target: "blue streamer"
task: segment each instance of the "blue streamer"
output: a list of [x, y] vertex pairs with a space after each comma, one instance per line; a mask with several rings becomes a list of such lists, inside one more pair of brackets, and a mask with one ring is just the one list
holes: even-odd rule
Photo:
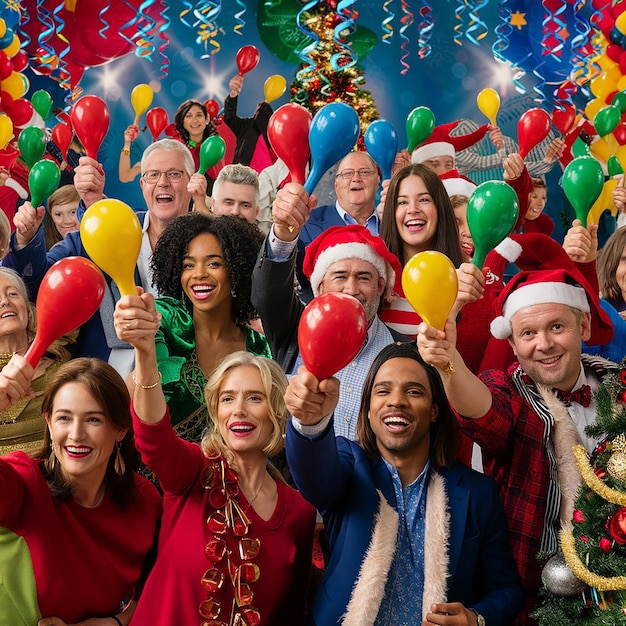
[[298, 12], [296, 21], [299, 29], [304, 35], [312, 39], [312, 43], [296, 51], [305, 66], [296, 72], [296, 79], [303, 82], [307, 73], [311, 73], [315, 71], [316, 65], [311, 59], [310, 54], [317, 46], [320, 40], [318, 36], [312, 31], [304, 27], [302, 23], [305, 14], [318, 4], [320, 0], [311, 0]]
[[190, 29], [194, 29], [194, 24], [186, 16], [193, 16], [193, 7], [192, 3], [187, 0], [182, 0], [182, 3], [185, 8], [179, 13], [179, 18], [182, 23]]
[[[137, 9], [127, 0], [123, 0], [126, 5], [134, 12], [133, 15], [134, 15], [128, 22], [121, 26], [119, 33], [129, 44], [135, 46], [136, 44], [133, 38], [126, 35], [125, 31], [132, 28], [138, 22], [139, 18], [139, 13]], [[109, 27], [107, 22], [106, 28], [100, 31], [101, 36], [105, 29]], [[103, 11], [101, 14], [101, 21], [103, 21], [102, 16]]]
[[455, 11], [455, 17], [457, 22], [454, 27], [454, 36], [453, 40], [457, 45], [462, 46], [463, 26], [464, 19], [462, 14], [466, 11], [467, 0], [462, 0], [457, 4]]
[[532, 70], [534, 75], [537, 79], [537, 82], [533, 86], [533, 90], [536, 94], [534, 100], [539, 103], [546, 101], [546, 97], [543, 90], [546, 84], [545, 77], [541, 69], [545, 62], [541, 63]]
[[20, 25], [18, 26], [21, 45], [23, 48], [27, 48], [30, 43], [32, 39], [27, 33], [24, 28], [32, 19], [28, 10], [24, 7], [21, 14]]
[[[39, 20], [44, 27], [38, 36], [38, 44], [47, 54], [51, 58], [56, 57], [57, 53], [48, 42], [52, 37], [55, 31], [55, 25], [54, 20], [50, 12], [44, 5], [45, 0], [37, 0], [37, 15]], [[41, 66], [52, 69], [52, 65], [44, 62]]]
[[402, 25], [399, 30], [400, 37], [402, 40], [401, 49], [403, 52], [400, 61], [401, 65], [403, 66], [400, 73], [405, 76], [410, 69], [410, 66], [407, 61], [409, 54], [408, 48], [409, 44], [409, 39], [405, 32], [414, 22], [414, 17], [406, 0], [402, 0], [401, 4], [401, 8], [404, 15], [402, 16], [401, 21]]
[[140, 58], [146, 58], [152, 61], [152, 54], [156, 48], [153, 43], [154, 35], [154, 31], [157, 25], [156, 20], [146, 13], [146, 10], [152, 6], [155, 0], [144, 0], [138, 10], [137, 31], [131, 39], [136, 40], [136, 45], [135, 54]]
[[[565, 42], [561, 33], [562, 29], [566, 28], [566, 23], [559, 17], [566, 11], [566, 3], [562, 0], [559, 8], [553, 13], [547, 5], [546, 0], [542, 0], [542, 5], [546, 13], [542, 22], [542, 48], [549, 53], [552, 58], [559, 62], [562, 62], [563, 50]], [[552, 35], [558, 42], [556, 46], [552, 47], [547, 42]]]
[[[201, 0], [197, 5], [193, 12], [195, 17], [198, 18], [194, 25], [198, 28], [196, 42], [204, 44], [205, 53], [199, 58], [207, 58], [212, 54], [216, 53], [221, 49], [221, 45], [216, 39], [218, 32], [218, 28], [216, 24], [213, 20], [218, 17], [221, 11], [221, 1], [213, 2], [209, 0]], [[208, 53], [208, 46], [209, 42], [215, 49]]]
[[393, 29], [392, 22], [395, 17], [394, 13], [391, 11], [390, 6], [394, 0], [385, 0], [383, 4], [383, 12], [389, 16], [384, 18], [381, 24], [381, 28], [383, 32], [382, 39], [383, 43], [390, 45], [393, 39]]
[[[572, 52], [573, 68], [572, 75], [576, 83], [580, 85], [584, 83], [589, 82], [602, 73], [602, 69], [598, 63], [592, 59], [587, 68], [588, 50], [585, 49], [593, 45], [593, 38], [594, 32], [589, 23], [595, 19], [599, 19], [602, 15], [602, 9], [599, 9], [593, 13], [589, 22], [582, 17], [579, 12], [585, 4], [583, 0], [574, 7], [574, 23], [577, 33], [573, 38], [571, 43], [572, 47]], [[602, 51], [600, 46], [596, 44], [595, 49], [598, 54]], [[588, 96], [589, 94], [585, 88], [583, 91]]]
[[235, 33], [239, 35], [243, 35], [242, 31], [245, 26], [245, 21], [242, 16], [246, 13], [246, 6], [242, 0], [236, 0], [236, 2], [241, 8], [241, 10], [235, 13], [234, 18], [237, 23], [235, 25], [233, 29]]
[[509, 65], [508, 60], [504, 57], [504, 53], [509, 46], [509, 36], [514, 28], [510, 25], [511, 15], [511, 11], [508, 6], [510, 0], [501, 0], [498, 7], [499, 15], [498, 25], [494, 29], [497, 38], [492, 47], [492, 53], [495, 59], [500, 62]]
[[332, 55], [330, 60], [331, 68], [335, 71], [337, 71], [354, 66], [357, 61], [356, 55], [349, 45], [345, 42], [345, 38], [341, 34], [347, 30], [350, 34], [356, 30], [355, 17], [355, 13], [349, 8], [356, 0], [341, 0], [337, 6], [337, 14], [341, 21], [333, 30], [333, 37], [335, 45], [343, 51]]
[[434, 20], [432, 16], [432, 7], [424, 0], [423, 1], [423, 5], [419, 12], [420, 16], [422, 19], [418, 26], [418, 54], [421, 59], [425, 58], [431, 53], [431, 47], [429, 43], [434, 25]]
[[[482, 0], [470, 6], [469, 14], [470, 22], [465, 34], [468, 39], [474, 44], [478, 46], [480, 45], [480, 41], [486, 37], [489, 31], [489, 30], [485, 22], [479, 16], [478, 11], [483, 8], [488, 4], [488, 0]], [[472, 33], [478, 30], [480, 31], [475, 37]]]
[[162, 80], [168, 76], [169, 72], [170, 61], [168, 56], [164, 53], [169, 44], [169, 37], [165, 34], [171, 24], [171, 21], [168, 14], [169, 8], [168, 3], [163, 0], [160, 0], [161, 9], [160, 13], [163, 23], [158, 30], [159, 38], [162, 42], [158, 49], [161, 60], [159, 68], [160, 72], [158, 80]]
[[66, 44], [64, 48], [57, 53], [59, 74], [68, 75], [67, 88], [71, 90], [71, 86], [69, 84], [69, 76], [70, 72], [67, 68], [68, 64], [66, 57], [70, 50], [70, 46], [69, 42], [63, 33], [65, 26], [65, 22], [60, 14], [64, 7], [64, 3], [59, 3], [53, 11], [53, 18], [56, 25], [56, 33], [60, 40]]

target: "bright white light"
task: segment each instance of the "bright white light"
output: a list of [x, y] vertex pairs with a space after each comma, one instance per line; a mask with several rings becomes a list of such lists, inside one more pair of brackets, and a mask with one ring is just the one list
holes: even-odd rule
[[[208, 59], [197, 60], [194, 67], [206, 69], [202, 74], [203, 93], [206, 94], [206, 99], [214, 99], [218, 102], [223, 102], [230, 92], [228, 85], [230, 80], [238, 71], [235, 64], [229, 64], [228, 67], [221, 72], [216, 71], [216, 55], [213, 55]], [[220, 57], [220, 66], [223, 66], [224, 59]]]

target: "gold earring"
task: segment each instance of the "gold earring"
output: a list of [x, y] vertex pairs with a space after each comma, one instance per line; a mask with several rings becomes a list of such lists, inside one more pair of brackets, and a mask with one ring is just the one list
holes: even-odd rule
[[123, 457], [121, 453], [121, 448], [122, 442], [118, 441], [115, 445], [117, 452], [114, 464], [114, 468], [117, 474], [120, 476], [124, 475], [125, 471], [125, 463]]
[[54, 473], [55, 468], [56, 466], [57, 458], [54, 451], [54, 444], [52, 440], [50, 440], [50, 449], [51, 449], [49, 457], [44, 462], [46, 469], [50, 474]]

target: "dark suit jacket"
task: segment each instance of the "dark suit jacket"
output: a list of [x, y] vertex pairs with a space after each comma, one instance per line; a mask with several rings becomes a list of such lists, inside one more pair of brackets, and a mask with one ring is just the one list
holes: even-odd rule
[[[390, 506], [398, 510], [392, 479], [382, 459], [371, 460], [357, 444], [342, 437], [335, 437], [332, 422], [320, 438], [310, 439], [299, 434], [290, 423], [287, 432], [287, 457], [292, 475], [299, 490], [322, 513], [330, 544], [330, 557], [323, 580], [312, 610], [312, 618], [317, 626], [339, 623], [349, 601], [365, 555], [368, 549], [379, 510], [379, 491]], [[458, 601], [482, 614], [489, 626], [509, 626], [523, 605], [523, 590], [508, 540], [507, 523], [495, 483], [488, 477], [459, 464], [450, 467], [437, 470], [444, 479], [451, 521], [450, 526], [447, 602]]]

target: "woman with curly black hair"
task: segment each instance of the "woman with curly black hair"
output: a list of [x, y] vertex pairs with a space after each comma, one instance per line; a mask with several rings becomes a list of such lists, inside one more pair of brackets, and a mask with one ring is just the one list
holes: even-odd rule
[[238, 350], [245, 350], [253, 354], [272, 358], [265, 336], [250, 328], [248, 323], [259, 316], [250, 301], [252, 271], [264, 237], [256, 226], [238, 217], [224, 215], [213, 217], [198, 213], [190, 213], [178, 217], [170, 224], [158, 240], [151, 260], [154, 287], [164, 296], [156, 300], [157, 308], [163, 318], [156, 338], [158, 363], [172, 422], [178, 435], [189, 441], [199, 442], [209, 421], [204, 396], [204, 385], [218, 363], [226, 356]]

